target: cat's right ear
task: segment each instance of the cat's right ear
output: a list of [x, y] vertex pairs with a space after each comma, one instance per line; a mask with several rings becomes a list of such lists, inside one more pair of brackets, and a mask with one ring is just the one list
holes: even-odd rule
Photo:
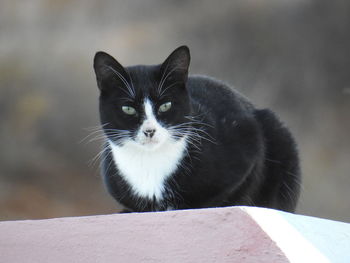
[[161, 72], [166, 75], [166, 74], [171, 73], [177, 77], [175, 78], [179, 78], [186, 82], [188, 76], [188, 72], [190, 61], [190, 52], [188, 47], [186, 46], [180, 46], [171, 53], [163, 63], [161, 66]]
[[128, 79], [127, 74], [124, 68], [118, 61], [108, 54], [104, 52], [100, 51], [95, 54], [93, 65], [96, 76], [98, 86], [101, 91], [107, 88], [108, 85], [104, 84], [106, 83], [110, 83], [110, 81], [109, 81], [112, 77], [122, 82], [123, 82], [123, 79]]

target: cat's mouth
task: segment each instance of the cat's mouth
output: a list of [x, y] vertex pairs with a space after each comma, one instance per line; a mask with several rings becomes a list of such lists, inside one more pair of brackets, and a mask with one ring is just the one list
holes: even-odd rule
[[144, 139], [140, 142], [140, 143], [145, 146], [154, 146], [160, 144], [161, 144], [160, 140], [156, 138], [146, 138]]
[[144, 145], [154, 145], [159, 144], [159, 140], [153, 139], [146, 139], [142, 141], [141, 144]]
[[139, 145], [143, 147], [142, 148], [149, 150], [153, 150], [156, 149], [162, 145], [162, 141], [156, 138], [145, 138], [139, 141], [138, 142]]

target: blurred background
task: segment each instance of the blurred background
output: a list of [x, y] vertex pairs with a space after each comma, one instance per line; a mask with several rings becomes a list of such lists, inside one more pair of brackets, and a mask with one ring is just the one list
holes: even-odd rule
[[0, 220], [29, 219], [98, 214], [116, 212], [119, 208], [105, 190], [99, 175], [99, 163], [92, 160], [100, 150], [101, 141], [89, 142], [89, 138], [83, 141], [99, 123], [97, 102], [98, 94], [91, 62], [96, 51], [102, 50], [114, 55], [123, 65], [160, 63], [179, 45], [185, 44], [190, 47], [192, 56], [191, 72], [210, 75], [229, 83], [246, 95], [259, 107], [269, 107], [276, 111], [292, 131], [299, 144], [303, 175], [303, 187], [298, 213], [350, 222], [350, 0], [264, 0], [213, 1], [209, 0], [178, 1], [149, 0], [145, 1], [83, 0], [65, 1], [45, 0], [1, 0], [0, 5]]

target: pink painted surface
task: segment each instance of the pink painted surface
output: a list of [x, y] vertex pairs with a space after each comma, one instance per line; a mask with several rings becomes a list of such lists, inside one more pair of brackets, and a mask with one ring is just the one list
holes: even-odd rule
[[99, 216], [20, 221], [0, 222], [0, 262], [94, 262], [241, 262], [288, 262], [283, 253], [267, 235], [260, 228], [251, 217], [239, 208], [228, 207], [226, 208], [191, 210], [151, 213], [119, 214]]

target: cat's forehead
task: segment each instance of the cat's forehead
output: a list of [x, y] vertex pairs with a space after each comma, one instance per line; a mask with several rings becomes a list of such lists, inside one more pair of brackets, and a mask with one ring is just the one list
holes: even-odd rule
[[157, 82], [159, 77], [160, 71], [160, 67], [158, 66], [142, 65], [138, 65], [136, 66], [131, 66], [126, 68], [126, 69], [129, 74], [131, 79], [136, 85], [143, 84], [152, 84]]
[[134, 87], [137, 97], [144, 97], [148, 96], [153, 97], [159, 84], [160, 74], [160, 66], [138, 65], [136, 66], [127, 67], [126, 70], [129, 75], [131, 84]]

